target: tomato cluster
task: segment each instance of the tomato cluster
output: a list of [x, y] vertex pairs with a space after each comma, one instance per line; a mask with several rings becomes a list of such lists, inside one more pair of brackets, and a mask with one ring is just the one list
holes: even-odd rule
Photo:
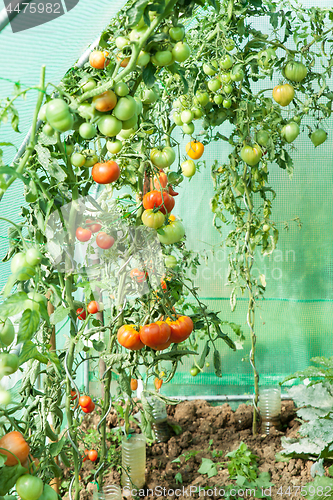
[[85, 449], [84, 451], [83, 462], [90, 460], [91, 462], [95, 462], [96, 461], [98, 457], [98, 453], [97, 451], [93, 449], [91, 450]]
[[90, 396], [84, 395], [79, 397], [79, 404], [81, 408], [81, 410], [85, 413], [91, 413], [95, 408], [95, 404], [92, 400]]

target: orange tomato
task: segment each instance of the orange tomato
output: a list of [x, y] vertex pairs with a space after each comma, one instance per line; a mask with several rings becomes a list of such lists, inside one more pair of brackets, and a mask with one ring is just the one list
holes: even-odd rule
[[124, 68], [125, 67], [127, 66], [130, 60], [130, 57], [123, 56], [125, 55], [121, 53], [120, 52], [117, 56], [117, 60], [120, 61], [121, 61], [120, 66]]
[[93, 96], [92, 103], [97, 111], [106, 112], [111, 110], [116, 106], [117, 102], [117, 98], [115, 93], [111, 90], [107, 90], [101, 94], [94, 97]]
[[179, 316], [177, 320], [173, 321], [172, 319], [168, 318], [166, 319], [166, 323], [170, 326], [171, 330], [171, 334], [170, 338], [173, 343], [179, 343], [185, 341], [190, 335], [193, 330], [193, 323], [190, 317], [186, 316]]
[[133, 379], [133, 377], [130, 382], [130, 387], [132, 391], [136, 390], [138, 387], [138, 383], [137, 379]]
[[96, 450], [90, 450], [88, 453], [88, 459], [93, 462], [95, 462], [97, 460], [98, 456], [98, 454]]
[[135, 268], [131, 270], [130, 275], [131, 278], [139, 283], [141, 283], [145, 282], [147, 277], [148, 273], [140, 270], [137, 268]]
[[198, 159], [203, 155], [204, 151], [204, 145], [201, 143], [197, 141], [192, 141], [187, 144], [185, 148], [186, 152], [190, 158], [194, 159]]
[[139, 350], [144, 347], [144, 345], [140, 338], [140, 333], [135, 329], [135, 325], [124, 325], [119, 328], [117, 335], [117, 339], [120, 344], [124, 347], [130, 350]]
[[12, 431], [4, 435], [0, 440], [0, 453], [8, 457], [4, 465], [11, 466], [16, 465], [18, 462], [14, 455], [16, 456], [21, 463], [25, 461], [29, 454], [30, 450], [29, 446], [20, 432], [16, 431]]
[[169, 341], [171, 334], [171, 330], [169, 326], [166, 322], [161, 321], [157, 321], [157, 322], [146, 325], [140, 328], [140, 338], [143, 343], [144, 344], [158, 351], [160, 347], [164, 345]]
[[89, 61], [90, 65], [96, 69], [104, 69], [110, 62], [111, 61], [106, 58], [110, 55], [107, 51], [102, 51], [94, 50], [89, 56]]
[[84, 413], [91, 413], [95, 408], [95, 404], [92, 400], [91, 403], [86, 407], [81, 407], [81, 408]]
[[154, 383], [156, 390], [159, 390], [161, 387], [163, 383], [163, 380], [160, 379], [156, 377], [154, 381]]

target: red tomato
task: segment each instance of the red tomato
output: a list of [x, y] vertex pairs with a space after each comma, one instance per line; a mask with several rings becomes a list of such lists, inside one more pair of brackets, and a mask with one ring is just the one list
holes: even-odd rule
[[97, 460], [98, 456], [98, 454], [96, 450], [90, 450], [88, 453], [88, 459], [93, 462], [95, 462]]
[[76, 400], [77, 396], [77, 394], [75, 390], [71, 390], [71, 399], [72, 401]]
[[16, 431], [12, 431], [4, 435], [0, 440], [0, 449], [1, 447], [0, 453], [8, 457], [4, 465], [11, 466], [15, 465], [18, 463], [14, 455], [18, 458], [21, 463], [25, 461], [29, 454], [30, 450], [29, 446], [20, 432]]
[[97, 301], [92, 301], [88, 304], [87, 309], [88, 313], [92, 314], [96, 314], [99, 310], [99, 306]]
[[145, 346], [140, 339], [140, 333], [135, 329], [135, 325], [123, 325], [118, 331], [117, 335], [117, 339], [120, 345], [130, 350], [139, 350]]
[[86, 225], [88, 225], [88, 229], [93, 233], [99, 232], [102, 226], [98, 221], [94, 221], [90, 219], [87, 219], [86, 221]]
[[99, 232], [96, 238], [96, 245], [103, 249], [108, 249], [112, 247], [115, 242], [114, 238], [106, 233], [104, 232]]
[[171, 335], [171, 331], [170, 326], [166, 323], [162, 321], [157, 321], [157, 322], [146, 325], [140, 328], [140, 338], [143, 343], [144, 344], [152, 348], [156, 349], [160, 346], [166, 344], [169, 340]]
[[87, 461], [88, 459], [89, 461], [88, 455], [89, 451], [90, 450], [86, 449], [85, 448], [83, 458], [83, 462]]
[[83, 407], [81, 408], [84, 413], [90, 413], [95, 409], [95, 405], [93, 401], [92, 401], [90, 405], [87, 407]]
[[82, 395], [84, 396], [80, 396], [79, 401], [79, 405], [83, 408], [85, 408], [91, 405], [92, 401], [91, 397], [86, 395]]
[[104, 163], [97, 163], [93, 166], [92, 171], [92, 176], [95, 182], [102, 184], [108, 184], [115, 181], [119, 178], [120, 174], [120, 169], [117, 163], [111, 160]]
[[79, 241], [84, 242], [85, 242], [89, 241], [92, 235], [92, 234], [91, 230], [86, 228], [78, 227], [76, 230], [76, 237]]
[[86, 311], [82, 308], [78, 308], [76, 311], [76, 316], [77, 314], [78, 319], [83, 320], [87, 319], [86, 318]]
[[[174, 198], [165, 191], [154, 190], [145, 194], [143, 198], [143, 205], [145, 209], [151, 209], [158, 208], [164, 215], [167, 212], [171, 212], [175, 205]], [[163, 202], [162, 199], [162, 192], [163, 194]]]
[[173, 343], [178, 343], [182, 342], [188, 338], [193, 330], [193, 323], [191, 319], [187, 316], [180, 316], [175, 322], [169, 318], [166, 319], [166, 323], [170, 326], [171, 330], [171, 334], [170, 338]]
[[148, 274], [147, 272], [141, 271], [137, 268], [131, 270], [130, 275], [131, 278], [139, 283], [142, 283], [147, 280], [146, 279]]

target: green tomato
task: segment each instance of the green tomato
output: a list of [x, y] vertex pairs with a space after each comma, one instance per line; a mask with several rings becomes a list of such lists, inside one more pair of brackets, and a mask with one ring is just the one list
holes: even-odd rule
[[137, 108], [137, 103], [133, 97], [129, 95], [125, 97], [121, 97], [118, 101], [114, 109], [113, 110], [113, 115], [119, 120], [124, 121], [128, 120], [133, 117], [134, 114], [136, 114]]
[[141, 27], [137, 27], [134, 29], [129, 33], [129, 37], [130, 41], [138, 41], [146, 32], [149, 26], [145, 25]]
[[233, 67], [231, 73], [230, 71], [230, 76], [232, 81], [242, 81], [244, 78], [244, 72], [242, 68], [242, 65], [238, 64]]
[[325, 142], [327, 138], [327, 134], [325, 130], [321, 129], [317, 129], [311, 134], [310, 138], [315, 147], [316, 147]]
[[136, 62], [137, 66], [143, 67], [147, 65], [150, 61], [150, 54], [147, 52], [141, 50], [139, 54], [138, 58]]
[[209, 94], [206, 92], [198, 92], [200, 91], [196, 92], [196, 97], [198, 101], [199, 104], [204, 107], [209, 103]]
[[1, 346], [1, 341], [4, 345], [8, 346], [11, 345], [15, 337], [15, 332], [14, 327], [12, 322], [8, 317], [3, 323], [1, 319], [0, 320], [0, 344]]
[[194, 377], [198, 375], [200, 371], [198, 368], [199, 367], [193, 366], [190, 370], [190, 374]]
[[158, 97], [158, 93], [156, 92], [154, 88], [150, 88], [152, 89], [146, 89], [142, 92], [141, 97], [143, 105], [144, 104], [151, 104], [157, 101]]
[[58, 500], [58, 495], [54, 489], [50, 486], [48, 484], [44, 484], [44, 487], [42, 495], [37, 499], [40, 500]]
[[227, 109], [229, 109], [231, 107], [232, 103], [231, 99], [224, 99], [223, 102], [223, 107]]
[[39, 119], [43, 121], [46, 121], [46, 112], [47, 104], [49, 103], [45, 103], [40, 109], [38, 116], [38, 120]]
[[79, 168], [84, 166], [86, 159], [84, 155], [80, 153], [76, 152], [71, 157], [71, 164], [74, 166]]
[[251, 166], [253, 166], [257, 164], [260, 160], [262, 155], [262, 153], [261, 149], [259, 145], [255, 144], [253, 147], [245, 145], [242, 149], [241, 152], [241, 157], [244, 162]]
[[10, 375], [14, 373], [18, 370], [19, 364], [19, 359], [17, 355], [9, 353], [0, 353], [0, 379], [2, 375], [3, 376], [7, 376]]
[[123, 145], [121, 141], [117, 139], [113, 141], [107, 141], [106, 145], [107, 149], [110, 153], [115, 155], [121, 151]]
[[98, 156], [97, 155], [93, 149], [85, 149], [87, 150], [83, 150], [82, 153], [85, 157], [85, 161], [84, 166], [85, 168], [89, 168], [96, 164], [99, 160]]
[[114, 116], [112, 115], [104, 115], [98, 120], [97, 125], [100, 132], [105, 136], [110, 137], [114, 137], [118, 134], [119, 134], [122, 129], [122, 122]]
[[194, 123], [192, 122], [188, 124], [187, 123], [183, 124], [182, 129], [185, 134], [192, 135], [194, 133], [195, 127]]
[[35, 292], [29, 292], [27, 295], [30, 300], [39, 304], [41, 303], [44, 304], [45, 307], [47, 307], [47, 300], [45, 296], [39, 293]]
[[220, 81], [219, 77], [212, 79], [208, 81], [207, 85], [208, 89], [212, 92], [216, 92], [220, 89], [221, 85], [221, 81]]
[[185, 29], [182, 25], [178, 25], [169, 29], [169, 34], [171, 39], [175, 41], [179, 41], [183, 39], [185, 35]]
[[180, 241], [185, 235], [185, 229], [183, 225], [180, 221], [176, 220], [165, 226], [159, 229], [158, 236], [160, 242], [167, 245], [176, 243]]
[[89, 123], [82, 123], [79, 128], [79, 132], [80, 136], [84, 139], [89, 140], [95, 137], [97, 133], [97, 130], [95, 126]]
[[178, 262], [175, 256], [169, 255], [168, 255], [164, 257], [165, 266], [168, 268], [174, 269], [177, 266]]
[[29, 266], [30, 266], [34, 267], [40, 263], [43, 257], [43, 256], [39, 250], [33, 247], [29, 249], [28, 249], [26, 253], [25, 254], [25, 258]]
[[173, 61], [173, 54], [171, 51], [167, 50], [162, 50], [164, 51], [159, 51], [154, 54], [151, 58], [151, 62], [156, 66], [164, 67], [165, 66], [170, 65]]
[[50, 124], [46, 123], [43, 127], [42, 132], [43, 130], [43, 133], [49, 137], [53, 136], [55, 131], [51, 126]]
[[263, 130], [259, 130], [256, 135], [256, 137], [257, 143], [261, 145], [262, 146], [266, 147], [268, 143], [270, 137], [267, 131]]
[[301, 82], [307, 76], [307, 72], [308, 72], [306, 67], [303, 63], [294, 61], [289, 61], [285, 67], [284, 70], [284, 74], [287, 79], [294, 82]]
[[269, 47], [264, 50], [260, 51], [258, 55], [258, 65], [264, 69], [269, 69], [272, 64], [276, 58], [276, 53], [274, 48]]
[[157, 148], [152, 149], [150, 154], [150, 158], [153, 164], [159, 168], [165, 168], [169, 166], [174, 162], [176, 158], [176, 153], [171, 147], [167, 146], [160, 150]]
[[198, 119], [202, 118], [203, 114], [203, 110], [198, 107], [195, 106], [191, 108], [192, 114], [193, 112], [194, 119]]
[[181, 117], [181, 113], [177, 112], [174, 112], [172, 116], [173, 118], [174, 123], [179, 126], [182, 126], [183, 124]]
[[81, 80], [81, 89], [84, 93], [93, 90], [95, 87], [96, 89], [97, 84], [95, 80], [91, 78], [89, 78]]
[[[11, 401], [11, 396], [9, 392], [4, 389], [0, 387], [0, 407], [3, 406], [7, 406]], [[2, 498], [4, 498], [3, 496]]]
[[18, 478], [16, 484], [16, 489], [17, 493], [21, 498], [23, 500], [37, 500], [43, 494], [44, 485], [41, 479], [35, 476], [29, 474], [25, 474]]
[[139, 115], [141, 114], [143, 107], [143, 105], [141, 99], [139, 97], [135, 97], [136, 105], [137, 109], [136, 110], [136, 114]]
[[38, 302], [29, 299], [24, 301], [24, 310], [26, 310], [30, 309], [31, 311], [35, 311], [39, 312], [39, 306]]
[[129, 88], [127, 84], [124, 82], [117, 82], [113, 89], [116, 95], [122, 97], [126, 96], [129, 92]]
[[118, 37], [117, 37], [115, 41], [116, 45], [116, 47], [120, 50], [122, 50], [124, 47], [129, 45], [130, 43], [130, 39], [128, 37], [120, 36]]
[[215, 75], [218, 69], [218, 65], [217, 61], [214, 60], [209, 63], [204, 63], [202, 69], [203, 67], [203, 71], [207, 76], [211, 76]]
[[233, 50], [235, 46], [235, 42], [231, 39], [227, 39], [225, 42], [225, 48], [227, 51], [231, 51]]
[[141, 218], [144, 225], [151, 228], [157, 229], [161, 227], [164, 223], [165, 219], [165, 216], [162, 212], [158, 211], [156, 212], [152, 209], [148, 209], [143, 212], [143, 213]]
[[67, 144], [65, 141], [64, 148], [67, 156], [71, 156], [73, 154], [74, 150], [74, 144], [69, 142]]
[[221, 68], [226, 70], [231, 68], [233, 64], [233, 58], [228, 54], [227, 54], [221, 59], [220, 64]]
[[298, 124], [294, 122], [290, 122], [283, 127], [281, 131], [281, 136], [289, 143], [293, 142], [296, 139], [300, 132], [300, 129]]
[[131, 129], [125, 130], [121, 130], [119, 134], [118, 133], [117, 138], [121, 138], [119, 139], [122, 140], [130, 138], [135, 132], [138, 128], [138, 126], [135, 127]]
[[12, 259], [11, 264], [11, 272], [16, 274], [19, 281], [25, 281], [29, 279], [34, 276], [35, 272], [35, 269], [28, 264], [26, 259], [25, 254], [20, 252], [15, 255]]
[[187, 43], [179, 41], [179, 42], [175, 44], [172, 50], [172, 54], [175, 61], [180, 62], [184, 62], [190, 56], [191, 52], [189, 45]]
[[62, 99], [57, 98], [52, 100], [47, 104], [46, 111], [46, 118], [48, 122], [54, 130], [61, 132], [65, 132], [73, 128], [73, 117], [70, 112], [68, 104]]
[[78, 112], [79, 116], [87, 120], [90, 120], [96, 116], [96, 111], [94, 107], [90, 103], [84, 102], [78, 107]]
[[192, 158], [181, 163], [182, 174], [186, 177], [191, 177], [195, 174], [196, 170], [196, 166]]
[[269, 232], [270, 228], [271, 227], [267, 224], [264, 224], [262, 229], [263, 229], [264, 232]]
[[216, 95], [215, 94], [214, 99], [215, 104], [220, 105], [222, 104], [223, 100], [223, 96], [221, 95]]
[[192, 122], [194, 117], [194, 116], [191, 110], [185, 110], [181, 112], [181, 120], [182, 122], [187, 124]]
[[138, 117], [137, 113], [136, 115], [135, 113], [131, 118], [122, 122], [122, 129], [126, 130], [131, 129], [137, 125]]
[[232, 93], [233, 89], [233, 86], [229, 83], [230, 84], [225, 84], [223, 87], [223, 91], [227, 94], [228, 94]]
[[231, 79], [230, 72], [224, 72], [220, 74], [220, 79], [223, 84], [227, 84], [229, 83]]

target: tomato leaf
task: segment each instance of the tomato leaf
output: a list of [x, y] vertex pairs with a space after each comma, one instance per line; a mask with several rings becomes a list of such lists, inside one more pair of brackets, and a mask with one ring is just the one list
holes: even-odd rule
[[145, 8], [146, 8], [148, 4], [148, 0], [139, 0], [135, 2], [133, 6], [126, 11], [126, 14], [128, 18], [127, 27], [131, 28], [132, 27], [136, 25], [144, 14]]
[[18, 292], [7, 299], [0, 307], [0, 317], [8, 317], [13, 316], [21, 312], [24, 308], [24, 301], [28, 298], [26, 293], [24, 292]]
[[199, 360], [197, 363], [200, 368], [202, 369], [205, 363], [206, 358], [208, 355], [210, 351], [209, 341], [206, 341], [205, 345]]
[[51, 315], [50, 317], [50, 321], [52, 325], [56, 325], [57, 323], [61, 322], [67, 317], [70, 312], [70, 308], [65, 308], [62, 306], [58, 306], [55, 310]]
[[249, 0], [249, 3], [256, 7], [261, 7], [262, 5], [262, 0]]
[[30, 339], [36, 331], [38, 327], [40, 319], [40, 314], [36, 310], [26, 309], [23, 313], [20, 322], [19, 326], [18, 341], [19, 343]]
[[35, 359], [41, 362], [46, 364], [48, 362], [48, 358], [40, 353], [37, 349], [36, 345], [31, 341], [29, 340], [24, 343], [21, 352], [19, 356], [19, 364], [21, 365], [31, 359]]
[[1, 468], [0, 479], [0, 495], [2, 496], [7, 494], [14, 486], [18, 478], [28, 471], [19, 463], [19, 464], [12, 466], [5, 466]]
[[54, 457], [58, 455], [62, 450], [65, 444], [66, 440], [66, 433], [60, 440], [51, 444], [49, 448], [51, 456]]
[[143, 76], [143, 81], [148, 88], [152, 87], [154, 84], [156, 80], [155, 76], [156, 68], [151, 62], [143, 69], [142, 78]]
[[236, 349], [236, 347], [234, 343], [229, 337], [228, 335], [223, 332], [222, 331], [218, 325], [215, 325], [215, 327], [218, 337], [222, 339], [229, 347], [235, 351]]
[[215, 374], [218, 377], [222, 377], [222, 373], [221, 369], [222, 369], [221, 361], [221, 357], [219, 352], [216, 348], [214, 351], [213, 361]]
[[92, 340], [93, 347], [97, 352], [101, 352], [105, 349], [105, 345], [103, 341], [100, 341]]
[[0, 167], [0, 174], [7, 174], [18, 178], [27, 185], [29, 184], [29, 179], [24, 177], [23, 175], [15, 171], [16, 170], [11, 167], [7, 166], [4, 166]]

